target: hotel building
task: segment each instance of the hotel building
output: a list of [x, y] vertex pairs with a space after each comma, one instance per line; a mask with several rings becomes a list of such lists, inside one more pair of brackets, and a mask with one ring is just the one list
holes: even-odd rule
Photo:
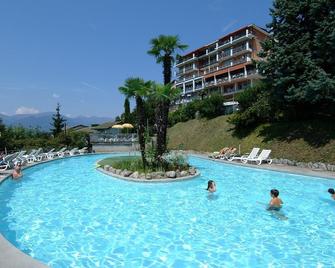
[[255, 80], [261, 78], [253, 64], [253, 60], [259, 60], [258, 53], [261, 49], [260, 42], [267, 38], [269, 35], [265, 30], [255, 25], [249, 25], [224, 36], [214, 42], [197, 49], [182, 56], [178, 59], [175, 68], [175, 85], [182, 90], [180, 98], [175, 104], [186, 103], [194, 99], [215, 93], [219, 93], [226, 96], [227, 101], [234, 100], [234, 95], [240, 92], [247, 87], [253, 84]]

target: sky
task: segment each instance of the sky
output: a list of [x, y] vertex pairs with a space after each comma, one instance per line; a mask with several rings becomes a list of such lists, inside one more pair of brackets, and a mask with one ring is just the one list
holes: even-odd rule
[[102, 116], [113, 117], [123, 112], [124, 97], [119, 93], [118, 89], [128, 77], [141, 77], [147, 80], [162, 82], [162, 67], [156, 63], [154, 58], [146, 53], [150, 48], [149, 40], [161, 34], [178, 35], [182, 43], [186, 44], [190, 47], [185, 51], [191, 51], [243, 26], [253, 23], [264, 28], [270, 20], [269, 9], [273, 3], [269, 0], [137, 0], [0, 0], [0, 112], [8, 115], [54, 111], [58, 101], [61, 105], [61, 113], [70, 116]]

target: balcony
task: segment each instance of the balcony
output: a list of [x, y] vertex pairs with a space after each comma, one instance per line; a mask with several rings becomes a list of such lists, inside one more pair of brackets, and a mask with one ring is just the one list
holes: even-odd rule
[[239, 52], [247, 49], [246, 46], [247, 45], [241, 45], [243, 46], [235, 47], [233, 50], [233, 54], [235, 54]]
[[236, 65], [247, 62], [247, 58], [241, 58], [233, 61], [233, 65]]
[[195, 90], [198, 90], [203, 88], [203, 85], [201, 84], [195, 84]]
[[228, 76], [226, 77], [217, 79], [216, 82], [217, 80], [217, 84], [222, 84], [220, 83], [228, 82], [229, 81], [229, 77]]
[[182, 57], [177, 60], [176, 66], [183, 64], [192, 60], [196, 58], [192, 56], [187, 56], [189, 57]]
[[242, 72], [235, 74], [231, 74], [231, 78], [232, 80], [244, 77], [244, 72]]
[[219, 55], [218, 59], [221, 60], [225, 59], [226, 58], [231, 56], [231, 54], [230, 49], [229, 51], [225, 51], [220, 54]]
[[225, 46], [231, 44], [230, 39], [229, 37], [228, 39], [227, 39], [223, 41], [219, 41], [218, 44], [218, 48], [224, 47]]

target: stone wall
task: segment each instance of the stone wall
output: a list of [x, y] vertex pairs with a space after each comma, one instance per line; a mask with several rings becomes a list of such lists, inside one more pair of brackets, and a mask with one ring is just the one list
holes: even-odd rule
[[330, 171], [335, 172], [335, 165], [331, 164], [321, 163], [323, 162], [318, 162], [312, 163], [314, 162], [307, 162], [309, 163], [295, 161], [293, 160], [285, 159], [279, 158], [281, 159], [273, 159], [273, 164], [279, 164], [291, 166], [295, 166], [303, 168], [309, 168], [315, 170]]

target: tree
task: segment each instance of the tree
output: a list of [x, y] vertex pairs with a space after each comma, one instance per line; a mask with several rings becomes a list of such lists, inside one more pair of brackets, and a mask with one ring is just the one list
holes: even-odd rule
[[2, 118], [0, 118], [0, 151], [4, 150], [6, 146], [6, 128], [4, 124], [3, 123]]
[[272, 34], [269, 39], [263, 42], [263, 52], [259, 55], [267, 60], [258, 63], [258, 67], [262, 75], [265, 76], [266, 83], [271, 85], [269, 89], [269, 100], [271, 108], [279, 118], [283, 116], [287, 118], [292, 118], [297, 119], [306, 117], [335, 114], [335, 2], [332, 0], [302, 0], [298, 1], [284, 0], [275, 0], [271, 11], [272, 21], [268, 26]]
[[136, 109], [137, 119], [136, 117], [137, 124], [138, 136], [140, 147], [142, 161], [144, 168], [147, 166], [145, 151], [145, 131], [146, 117], [145, 112], [144, 99], [148, 96], [151, 85], [151, 81], [146, 82], [140, 78], [128, 78], [125, 82], [124, 86], [119, 87], [119, 91], [123, 94], [128, 98], [135, 98], [136, 105]]
[[[156, 123], [157, 133], [160, 133], [164, 135], [157, 135], [156, 156], [157, 160], [159, 160], [162, 155], [166, 150], [166, 136], [168, 124], [168, 112], [169, 112], [168, 108], [166, 113], [161, 113], [160, 115], [162, 116], [157, 116], [156, 119]], [[170, 103], [170, 101], [176, 98], [180, 93], [180, 89], [172, 86], [172, 84], [167, 84], [165, 85], [154, 83], [152, 87], [152, 93], [157, 103]]]
[[130, 105], [129, 100], [126, 96], [124, 104], [124, 119], [125, 123], [131, 123]]
[[60, 134], [65, 126], [65, 124], [66, 120], [61, 116], [60, 111], [60, 105], [61, 104], [57, 103], [56, 112], [53, 116], [52, 118], [53, 122], [52, 124], [53, 128], [51, 130], [53, 134], [55, 137]]
[[[150, 41], [151, 47], [147, 54], [154, 56], [156, 58], [156, 62], [163, 65], [163, 69], [164, 85], [167, 85], [171, 83], [172, 71], [172, 65], [175, 60], [177, 50], [185, 50], [188, 46], [184, 44], [181, 44], [178, 36], [172, 36], [160, 35], [156, 38], [154, 38]], [[162, 155], [166, 150], [166, 138], [168, 122], [168, 116], [171, 98], [167, 97], [168, 98], [159, 98], [156, 108], [157, 145], [156, 152], [158, 157]]]

